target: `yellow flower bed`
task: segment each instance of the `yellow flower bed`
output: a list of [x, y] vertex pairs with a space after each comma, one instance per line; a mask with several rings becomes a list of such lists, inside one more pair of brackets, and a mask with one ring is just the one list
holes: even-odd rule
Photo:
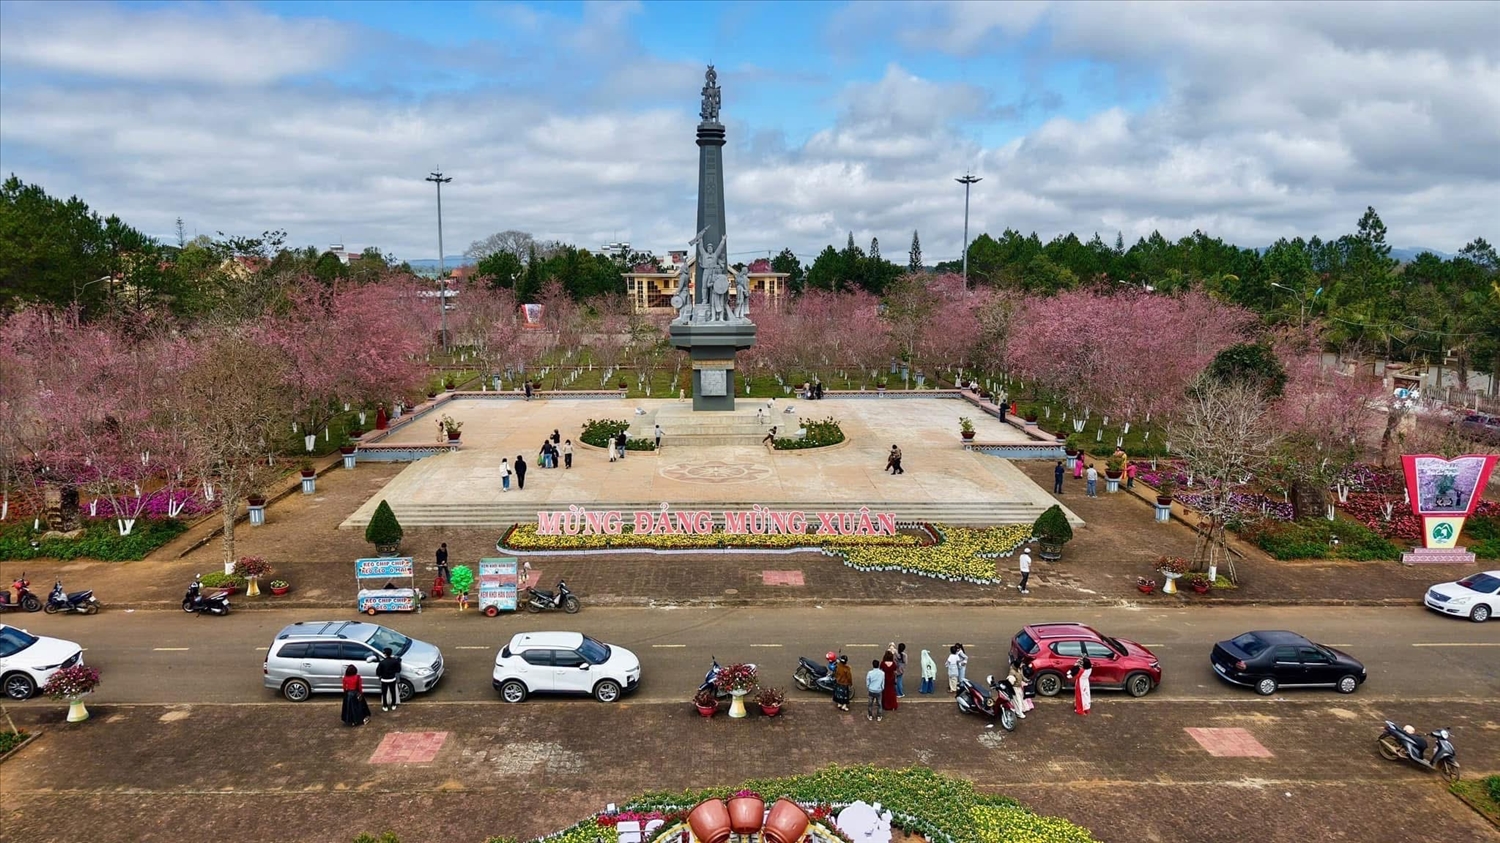
[[974, 837], [981, 843], [1095, 843], [1095, 839], [1087, 830], [1060, 818], [1040, 815], [1024, 809], [1000, 806], [981, 806], [974, 807], [972, 812]]
[[635, 535], [627, 524], [622, 535], [538, 536], [535, 525], [517, 525], [502, 540], [500, 550], [574, 550], [582, 552], [606, 548], [691, 549], [716, 549], [723, 547], [780, 549], [806, 548], [841, 557], [848, 566], [864, 571], [893, 571], [948, 580], [988, 584], [997, 582], [995, 556], [1006, 555], [1031, 537], [1031, 525], [1008, 525], [979, 529], [931, 525], [941, 539], [937, 544], [923, 546], [915, 536], [780, 535], [751, 535], [715, 533], [707, 535]]

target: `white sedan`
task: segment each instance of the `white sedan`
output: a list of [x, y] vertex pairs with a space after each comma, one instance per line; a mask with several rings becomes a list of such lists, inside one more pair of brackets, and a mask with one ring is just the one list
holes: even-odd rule
[[1423, 603], [1429, 608], [1447, 615], [1464, 616], [1475, 622], [1485, 622], [1500, 609], [1500, 570], [1473, 574], [1459, 581], [1439, 584], [1428, 588]]
[[82, 650], [78, 644], [61, 639], [33, 635], [19, 628], [0, 624], [0, 686], [5, 696], [13, 700], [28, 699], [60, 669], [83, 663]]

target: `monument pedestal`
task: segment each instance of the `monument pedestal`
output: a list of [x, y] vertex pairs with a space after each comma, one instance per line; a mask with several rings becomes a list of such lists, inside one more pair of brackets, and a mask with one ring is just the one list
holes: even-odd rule
[[670, 326], [669, 334], [673, 346], [688, 351], [692, 369], [692, 405], [694, 411], [733, 411], [735, 407], [735, 393], [737, 384], [735, 356], [738, 351], [751, 347], [755, 342], [756, 326], [749, 322], [709, 322], [705, 323], [675, 323]]

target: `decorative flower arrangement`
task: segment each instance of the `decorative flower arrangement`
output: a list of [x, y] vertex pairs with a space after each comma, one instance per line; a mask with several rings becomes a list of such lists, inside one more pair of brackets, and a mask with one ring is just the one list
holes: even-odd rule
[[284, 580], [278, 579], [277, 580], [273, 580], [269, 583], [269, 587], [273, 590], [288, 589], [290, 586], [288, 582]]
[[658, 535], [633, 533], [633, 524], [625, 523], [621, 535], [538, 536], [535, 524], [516, 525], [507, 532], [500, 543], [503, 548], [521, 550], [579, 550], [616, 548], [684, 549], [734, 547], [759, 548], [803, 548], [816, 549], [827, 546], [858, 546], [867, 545], [912, 547], [919, 544], [918, 538], [908, 535], [886, 536], [865, 536], [798, 534], [726, 534], [719, 530], [707, 535]]
[[463, 426], [463, 422], [455, 420], [450, 416], [445, 414], [441, 417], [440, 422], [444, 431], [450, 434], [459, 432]]
[[760, 794], [753, 790], [747, 789], [740, 789], [731, 794], [731, 798], [749, 798], [764, 799]]
[[785, 693], [783, 690], [774, 688], [765, 688], [760, 690], [756, 697], [756, 702], [763, 707], [779, 707], [785, 703]]
[[742, 663], [735, 663], [724, 667], [714, 679], [715, 687], [722, 691], [733, 692], [748, 692], [756, 687], [758, 679], [758, 671], [756, 667]]
[[234, 566], [234, 575], [248, 579], [266, 576], [273, 572], [273, 566], [261, 556], [242, 556]]
[[1155, 564], [1155, 570], [1164, 575], [1172, 574], [1175, 575], [1181, 575], [1186, 573], [1189, 566], [1187, 560], [1182, 557], [1170, 556], [1159, 556]]
[[56, 671], [41, 689], [44, 694], [53, 699], [75, 700], [95, 690], [100, 683], [100, 671], [96, 668], [79, 664]]
[[716, 708], [718, 705], [718, 699], [712, 689], [705, 688], [698, 691], [693, 698], [693, 702], [696, 707], [704, 709], [711, 708]]

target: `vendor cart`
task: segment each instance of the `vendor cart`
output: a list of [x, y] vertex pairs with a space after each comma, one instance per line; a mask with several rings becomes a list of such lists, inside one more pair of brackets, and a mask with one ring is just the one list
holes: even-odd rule
[[[420, 612], [423, 593], [415, 586], [414, 563], [412, 557], [378, 557], [356, 559], [357, 605], [359, 611], [372, 615], [378, 612]], [[383, 584], [373, 588], [365, 586], [373, 581]]]
[[515, 611], [518, 605], [517, 600], [518, 581], [517, 574], [517, 559], [513, 557], [505, 558], [484, 558], [479, 561], [478, 596], [478, 607], [487, 617], [495, 617], [502, 611]]

